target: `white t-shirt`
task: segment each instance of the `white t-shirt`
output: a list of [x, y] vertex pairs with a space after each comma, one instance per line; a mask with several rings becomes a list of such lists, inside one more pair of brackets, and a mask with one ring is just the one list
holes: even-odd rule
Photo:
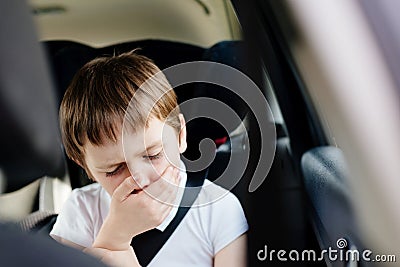
[[[203, 187], [194, 203], [173, 233], [148, 266], [176, 267], [185, 266], [202, 266], [206, 267], [213, 266], [213, 259], [215, 254], [248, 230], [248, 225], [241, 204], [233, 194], [208, 180], [205, 180]], [[75, 189], [65, 203], [50, 234], [54, 239], [63, 238], [75, 243], [84, 247], [91, 247], [109, 211], [111, 197], [97, 182], [84, 187]], [[173, 208], [165, 220], [157, 229], [163, 231], [172, 220], [176, 213], [178, 208]], [[186, 185], [186, 172], [181, 170], [181, 185]]]

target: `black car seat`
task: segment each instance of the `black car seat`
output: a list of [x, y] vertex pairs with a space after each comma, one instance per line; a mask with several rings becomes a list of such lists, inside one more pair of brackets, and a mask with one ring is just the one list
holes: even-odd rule
[[[118, 54], [139, 48], [139, 53], [150, 58], [162, 69], [181, 63], [191, 61], [200, 60], [204, 51], [204, 48], [193, 45], [170, 41], [158, 40], [140, 40], [112, 45], [100, 48], [96, 48], [70, 41], [43, 41], [57, 87], [58, 105], [59, 105], [66, 89], [75, 74], [84, 64], [93, 59], [100, 56]], [[67, 159], [68, 171], [71, 181], [72, 188], [81, 187], [91, 182], [87, 177], [83, 169], [69, 159]], [[178, 102], [180, 103], [192, 97], [193, 90], [191, 85], [182, 85], [175, 89], [178, 96]]]
[[[201, 98], [212, 99], [221, 102], [221, 105], [227, 105], [238, 116], [239, 120], [233, 121], [227, 116], [226, 120], [216, 121], [215, 117], [207, 118], [196, 115], [196, 112], [201, 113], [204, 108], [203, 102], [195, 102], [187, 108], [186, 112], [195, 114], [194, 117], [198, 117], [194, 121], [187, 124], [187, 130], [188, 134], [192, 139], [193, 146], [188, 146], [187, 155], [191, 161], [200, 157], [198, 144], [206, 138], [214, 140], [217, 150], [212, 152], [213, 147], [208, 147], [209, 151], [202, 151], [202, 153], [215, 153], [215, 157], [209, 168], [208, 179], [230, 190], [243, 202], [244, 200], [244, 183], [240, 183], [241, 177], [234, 177], [240, 175], [248, 148], [248, 130], [246, 118], [249, 112], [247, 105], [238, 92], [234, 92], [232, 88], [226, 88], [222, 86], [210, 83], [199, 82], [195, 84], [193, 91], [193, 98]], [[203, 61], [212, 62], [223, 64], [238, 70], [249, 77], [249, 70], [246, 63], [247, 57], [246, 43], [241, 40], [227, 40], [216, 43], [205, 50], [201, 58]], [[214, 69], [211, 65], [208, 71], [202, 73], [202, 78], [207, 80], [208, 76], [214, 75]], [[228, 164], [233, 167], [228, 169]], [[223, 108], [217, 110], [222, 112]]]
[[[0, 144], [1, 148], [0, 157], [0, 203], [3, 204], [3, 197], [10, 194], [44, 176], [58, 176], [64, 173], [64, 160], [58, 132], [57, 121], [55, 114], [56, 108], [50, 76], [45, 62], [44, 53], [40, 49], [35, 32], [32, 16], [27, 4], [23, 1], [0, 1], [0, 8], [2, 15], [0, 19], [0, 58], [0, 121], [2, 128], [0, 135]], [[0, 266], [30, 266], [34, 267], [43, 266], [89, 266], [106, 267], [97, 260], [76, 250], [60, 245], [56, 241], [40, 236], [24, 233], [12, 222], [0, 214]], [[17, 203], [12, 203], [10, 209], [19, 209]]]
[[[53, 196], [51, 187], [55, 184], [60, 185], [65, 177], [65, 164], [57, 126], [56, 107], [54, 100], [54, 93], [51, 80], [43, 53], [34, 34], [34, 29], [24, 23], [29, 19], [29, 14], [25, 14], [26, 18], [21, 18], [21, 29], [16, 29], [19, 23], [12, 20], [11, 15], [3, 17], [6, 21], [8, 18], [11, 22], [4, 22], [1, 26], [9, 24], [9, 28], [2, 39], [2, 57], [0, 72], [1, 85], [0, 90], [0, 119], [2, 126], [2, 130], [0, 134], [1, 145], [0, 162], [0, 219], [4, 221], [19, 221], [34, 212], [40, 213], [54, 210]], [[9, 12], [20, 12], [21, 5], [14, 6], [14, 4], [8, 3], [16, 9]], [[46, 201], [39, 200], [46, 195]]]
[[[352, 191], [349, 180], [351, 179], [345, 155], [340, 148], [332, 146], [321, 146], [308, 150], [302, 157], [301, 164], [304, 180], [305, 189], [310, 203], [310, 216], [321, 248], [326, 249], [330, 247], [343, 249], [346, 253], [351, 250], [363, 251], [367, 249], [367, 243], [360, 230], [358, 218], [354, 215], [355, 211], [352, 202]], [[345, 262], [331, 262], [332, 266], [343, 266], [343, 264], [351, 264], [357, 262], [358, 266], [372, 266], [360, 257], [359, 261], [352, 257], [348, 257]]]

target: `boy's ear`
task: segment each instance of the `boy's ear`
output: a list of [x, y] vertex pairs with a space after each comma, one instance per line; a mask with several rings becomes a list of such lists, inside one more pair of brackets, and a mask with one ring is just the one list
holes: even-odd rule
[[181, 154], [185, 152], [187, 148], [187, 142], [186, 140], [187, 136], [186, 127], [186, 123], [183, 114], [180, 113], [179, 116], [180, 123], [181, 125], [179, 134], [178, 139], [179, 137], [179, 151]]

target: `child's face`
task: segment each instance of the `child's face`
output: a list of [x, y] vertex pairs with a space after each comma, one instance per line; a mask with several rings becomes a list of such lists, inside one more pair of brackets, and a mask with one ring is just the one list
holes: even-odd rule
[[138, 129], [134, 132], [124, 132], [123, 137], [121, 131], [116, 143], [108, 139], [102, 146], [95, 146], [88, 142], [84, 147], [86, 167], [96, 181], [100, 183], [105, 190], [111, 195], [118, 186], [126, 177], [133, 176], [142, 188], [156, 181], [168, 166], [172, 165], [179, 168], [180, 164], [180, 153], [183, 153], [186, 148], [186, 137], [185, 122], [182, 115], [180, 115], [181, 125], [182, 130], [178, 133], [172, 127], [157, 119], [151, 119], [148, 124], [148, 128]]

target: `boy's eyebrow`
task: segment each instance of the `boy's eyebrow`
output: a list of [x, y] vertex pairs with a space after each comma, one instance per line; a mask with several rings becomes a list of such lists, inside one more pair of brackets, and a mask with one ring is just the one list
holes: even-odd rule
[[149, 146], [147, 146], [144, 152], [145, 152], [157, 147], [162, 146], [162, 144], [161, 140], [155, 140], [157, 141], [153, 141], [152, 144], [151, 142]]
[[105, 170], [103, 171], [111, 169], [125, 163], [126, 162], [119, 162], [117, 163], [112, 163], [106, 166], [96, 167], [95, 168], [99, 170]]

